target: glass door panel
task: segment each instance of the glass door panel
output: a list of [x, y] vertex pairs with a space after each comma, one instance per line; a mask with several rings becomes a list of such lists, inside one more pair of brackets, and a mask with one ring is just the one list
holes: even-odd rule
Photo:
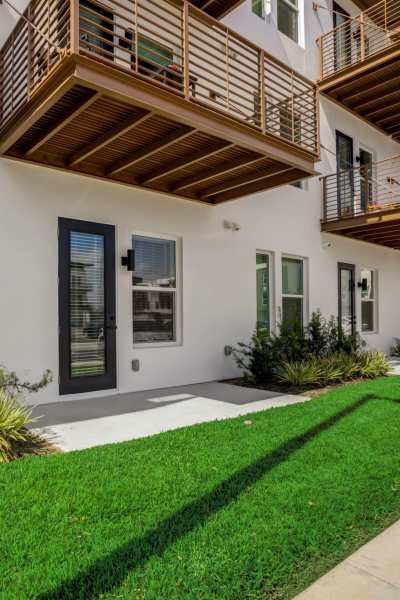
[[356, 319], [355, 314], [355, 265], [339, 264], [339, 288], [338, 292], [339, 296], [339, 325], [344, 334], [349, 335], [353, 335], [355, 332]]
[[116, 357], [115, 353], [116, 339], [115, 306], [115, 235], [113, 226], [59, 218], [59, 336], [60, 358], [60, 394], [67, 394], [113, 388], [116, 386]]

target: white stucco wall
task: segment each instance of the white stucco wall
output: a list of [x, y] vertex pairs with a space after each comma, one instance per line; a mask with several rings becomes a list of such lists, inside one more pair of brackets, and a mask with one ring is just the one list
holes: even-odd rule
[[[118, 391], [123, 392], [230, 377], [236, 373], [233, 360], [224, 356], [223, 347], [249, 338], [256, 321], [256, 292], [255, 259], [256, 250], [272, 251], [275, 263], [274, 300], [277, 319], [281, 303], [281, 253], [308, 258], [309, 313], [319, 307], [324, 315], [337, 314], [337, 262], [355, 263], [358, 275], [361, 266], [378, 269], [378, 332], [365, 337], [371, 347], [388, 350], [394, 335], [400, 336], [400, 252], [335, 236], [321, 234], [319, 224], [321, 212], [321, 187], [318, 178], [308, 181], [305, 191], [288, 186], [250, 196], [216, 207], [209, 207], [151, 192], [13, 161], [0, 159], [0, 362], [33, 379], [39, 377], [44, 369], [50, 368], [55, 376], [53, 384], [32, 399], [35, 403], [58, 400], [58, 308], [57, 285], [58, 256], [57, 221], [59, 216], [116, 225], [117, 238], [117, 345]], [[182, 309], [183, 339], [181, 346], [158, 348], [134, 348], [132, 340], [131, 277], [118, 260], [131, 245], [131, 236], [135, 231], [176, 236], [182, 238]], [[275, 27], [253, 16], [248, 1], [225, 21], [309, 77], [315, 77], [318, 69], [315, 37], [331, 26], [331, 15], [326, 11], [313, 12], [310, 0], [305, 0], [305, 50], [275, 31]], [[321, 103], [321, 136], [324, 149], [317, 168], [322, 174], [335, 171], [335, 128], [353, 137], [355, 154], [360, 144], [375, 150], [377, 160], [400, 152], [400, 146], [325, 98]], [[10, 27], [9, 9], [3, 4], [0, 8], [0, 44]], [[237, 222], [241, 229], [235, 233], [223, 228], [224, 219]], [[134, 373], [131, 369], [132, 358], [140, 358], [140, 372]], [[361, 309], [360, 292], [356, 291], [358, 317]], [[14, 2], [22, 8], [27, 2]]]

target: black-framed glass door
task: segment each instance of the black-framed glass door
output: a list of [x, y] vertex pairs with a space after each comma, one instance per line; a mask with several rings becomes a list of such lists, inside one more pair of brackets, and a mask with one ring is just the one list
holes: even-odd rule
[[356, 330], [355, 294], [355, 264], [339, 263], [338, 266], [338, 312], [339, 326], [345, 335], [354, 335]]
[[116, 319], [115, 315], [116, 303], [115, 278], [115, 230], [114, 226], [76, 220], [59, 218], [59, 356], [60, 394], [80, 393], [106, 389], [116, 388]]
[[336, 150], [337, 172], [337, 191], [338, 217], [352, 216], [354, 211], [354, 176], [353, 167], [354, 163], [353, 156], [353, 139], [340, 131], [336, 131]]

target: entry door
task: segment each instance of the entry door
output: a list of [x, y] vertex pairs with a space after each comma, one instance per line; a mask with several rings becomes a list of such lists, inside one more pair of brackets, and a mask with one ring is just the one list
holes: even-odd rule
[[334, 53], [335, 65], [336, 70], [342, 69], [351, 64], [352, 50], [352, 46], [353, 42], [352, 37], [352, 22], [349, 15], [341, 6], [334, 2], [333, 5], [333, 25], [336, 30], [335, 37]]
[[116, 328], [115, 305], [115, 230], [114, 226], [60, 218], [59, 223], [59, 352], [60, 394], [79, 393], [116, 388]]
[[336, 149], [337, 171], [337, 190], [338, 212], [338, 217], [352, 216], [354, 203], [354, 186], [353, 159], [353, 142], [352, 138], [336, 130]]
[[350, 334], [354, 335], [356, 328], [355, 299], [355, 268], [354, 264], [338, 263], [338, 292], [339, 308], [338, 312], [339, 322], [339, 326], [343, 332], [348, 335]]
[[368, 208], [368, 204], [373, 201], [372, 193], [373, 194], [372, 180], [373, 162], [373, 158], [372, 153], [364, 149], [360, 149], [360, 209], [365, 212]]

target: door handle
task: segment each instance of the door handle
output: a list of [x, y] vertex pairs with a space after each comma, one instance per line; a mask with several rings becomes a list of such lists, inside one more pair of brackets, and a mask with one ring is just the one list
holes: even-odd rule
[[106, 329], [113, 330], [117, 330], [117, 326], [116, 324], [112, 324], [110, 325], [106, 325]]

